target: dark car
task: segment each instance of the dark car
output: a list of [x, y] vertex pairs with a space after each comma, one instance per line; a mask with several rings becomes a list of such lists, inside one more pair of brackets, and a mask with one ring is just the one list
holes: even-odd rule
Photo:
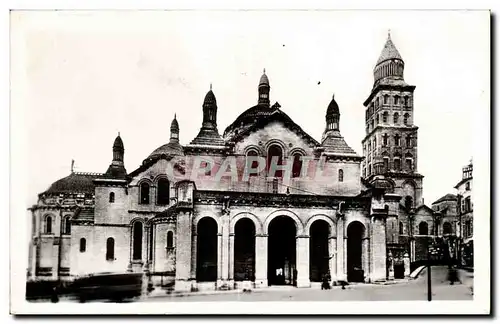
[[121, 301], [141, 296], [142, 290], [143, 273], [99, 273], [76, 278], [72, 286], [74, 294], [80, 302], [83, 302], [91, 300], [102, 300]]

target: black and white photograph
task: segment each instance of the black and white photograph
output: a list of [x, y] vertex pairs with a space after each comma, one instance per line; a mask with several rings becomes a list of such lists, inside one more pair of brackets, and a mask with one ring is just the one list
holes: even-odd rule
[[331, 314], [488, 314], [490, 310], [490, 52], [491, 12], [482, 10], [17, 10], [10, 11], [10, 163], [11, 183], [10, 242], [11, 314]]

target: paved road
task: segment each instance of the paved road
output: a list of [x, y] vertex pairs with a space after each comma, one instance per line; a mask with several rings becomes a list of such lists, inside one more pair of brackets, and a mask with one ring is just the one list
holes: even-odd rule
[[[249, 293], [229, 293], [208, 295], [174, 296], [156, 297], [143, 300], [145, 302], [176, 301], [182, 302], [193, 301], [197, 302], [204, 301], [317, 301], [380, 301], [403, 300], [427, 300], [427, 275], [424, 271], [417, 279], [402, 283], [387, 285], [380, 285], [360, 284], [348, 286], [343, 290], [339, 287], [334, 287], [330, 290], [323, 290], [312, 288], [307, 288], [299, 289], [294, 287], [271, 290], [255, 290]], [[443, 267], [432, 267], [432, 284], [433, 300], [472, 300], [473, 296], [471, 291], [472, 281], [472, 276], [460, 272], [461, 282], [451, 286], [447, 280], [447, 268]]]

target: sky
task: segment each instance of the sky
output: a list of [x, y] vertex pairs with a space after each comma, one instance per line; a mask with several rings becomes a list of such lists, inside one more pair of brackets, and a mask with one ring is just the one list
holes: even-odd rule
[[340, 130], [348, 144], [361, 156], [361, 141], [365, 135], [364, 102], [373, 87], [373, 69], [387, 38], [388, 30], [405, 63], [405, 82], [416, 86], [414, 98], [414, 122], [418, 127], [418, 172], [424, 175], [424, 200], [428, 205], [445, 194], [454, 192], [454, 186], [461, 178], [461, 169], [473, 156], [478, 139], [471, 125], [475, 115], [489, 113], [490, 82], [489, 13], [465, 11], [142, 11], [18, 12], [11, 15], [11, 151], [13, 164], [25, 174], [23, 183], [26, 206], [36, 203], [37, 194], [47, 189], [52, 182], [69, 175], [73, 158], [76, 172], [105, 172], [111, 162], [113, 142], [119, 131], [125, 146], [125, 165], [128, 172], [135, 170], [150, 153], [168, 141], [171, 121], [175, 113], [179, 122], [181, 144], [188, 144], [201, 128], [203, 99], [211, 84], [218, 103], [217, 121], [220, 134], [240, 114], [257, 103], [257, 86], [264, 67], [271, 84], [271, 104], [277, 101], [285, 112], [310, 135], [319, 141], [325, 126], [325, 112], [333, 94], [340, 107]]

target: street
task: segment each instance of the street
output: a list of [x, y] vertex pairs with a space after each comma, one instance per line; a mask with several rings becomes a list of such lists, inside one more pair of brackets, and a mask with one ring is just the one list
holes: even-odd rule
[[[167, 301], [178, 302], [225, 301], [361, 301], [420, 300], [427, 301], [427, 274], [425, 271], [414, 280], [386, 285], [370, 284], [356, 284], [348, 286], [343, 290], [338, 285], [330, 290], [323, 290], [316, 288], [272, 287], [268, 289], [259, 289], [249, 292], [229, 292], [200, 295], [178, 296], [159, 296], [142, 299], [141, 302], [156, 302]], [[433, 300], [472, 300], [473, 296], [471, 291], [472, 283], [472, 276], [461, 270], [459, 275], [462, 282], [450, 285], [447, 279], [447, 267], [432, 267], [432, 286]]]

